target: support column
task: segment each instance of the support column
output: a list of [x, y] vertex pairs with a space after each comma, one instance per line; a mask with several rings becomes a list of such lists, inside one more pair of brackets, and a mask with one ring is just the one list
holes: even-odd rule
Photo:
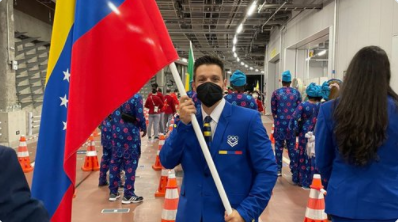
[[15, 72], [12, 68], [12, 63], [15, 59], [15, 52], [14, 31], [13, 0], [4, 0], [0, 2], [0, 29], [2, 30], [0, 33], [0, 110], [4, 111], [11, 110], [17, 103], [15, 79]]
[[13, 147], [17, 146], [19, 137], [22, 135], [26, 135], [26, 116], [25, 111], [21, 110], [18, 104], [18, 100], [16, 94], [15, 72], [12, 67], [12, 63], [15, 59], [14, 22], [14, 9], [12, 0], [2, 0], [0, 3], [0, 77], [0, 120], [1, 124], [0, 127], [0, 144]]

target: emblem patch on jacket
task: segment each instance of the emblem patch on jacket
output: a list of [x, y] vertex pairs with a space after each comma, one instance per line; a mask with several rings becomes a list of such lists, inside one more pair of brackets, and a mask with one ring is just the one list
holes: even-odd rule
[[227, 137], [227, 143], [232, 147], [236, 146], [238, 143], [239, 136], [238, 138], [238, 136], [234, 136], [230, 135]]

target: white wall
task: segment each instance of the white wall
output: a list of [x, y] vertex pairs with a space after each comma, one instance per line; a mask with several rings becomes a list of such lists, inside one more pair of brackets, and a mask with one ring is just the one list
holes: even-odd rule
[[309, 75], [308, 77], [309, 79], [322, 77], [327, 76], [327, 66], [326, 62], [314, 61], [310, 60], [309, 65]]
[[15, 20], [14, 24], [15, 28], [15, 31], [22, 32], [26, 32], [26, 35], [30, 37], [39, 37], [39, 40], [44, 41], [50, 42], [51, 38], [51, 36], [52, 26], [37, 19], [20, 11], [16, 10], [14, 10], [14, 16]]
[[[290, 70], [293, 78], [298, 77], [304, 80], [306, 73], [306, 63], [301, 61], [305, 61], [306, 55], [306, 50], [286, 49], [293, 45], [333, 25], [334, 4], [328, 4], [321, 10], [307, 10], [300, 13], [287, 23], [284, 29], [280, 29], [274, 28], [271, 34], [266, 53], [268, 61], [271, 61], [275, 57], [279, 56], [279, 76], [274, 76], [273, 80], [279, 79], [282, 72], [286, 70]], [[273, 75], [276, 69], [268, 67], [268, 62], [265, 62], [264, 70], [266, 70], [266, 75], [269, 80], [271, 75]], [[271, 84], [267, 84], [267, 95], [268, 107], [272, 92], [276, 89]], [[282, 31], [282, 40], [280, 37]], [[282, 42], [282, 48], [279, 46]], [[300, 63], [296, 62], [300, 61]]]
[[[364, 46], [375, 45], [379, 46], [385, 50], [391, 60], [392, 52], [392, 38], [394, 34], [398, 34], [398, 3], [394, 0], [340, 0], [338, 8], [338, 22], [337, 31], [336, 54], [336, 78], [343, 78], [343, 73], [347, 68], [350, 61], [356, 52]], [[393, 75], [398, 75], [398, 73], [393, 73]]]
[[390, 82], [391, 85], [394, 91], [398, 93], [398, 35], [395, 35], [393, 39], [393, 48], [391, 60], [392, 76]]
[[[335, 78], [343, 79], [343, 74], [355, 53], [364, 46], [375, 45], [379, 46], [386, 51], [390, 59], [392, 66], [392, 78], [391, 83], [394, 89], [398, 92], [398, 37], [395, 37], [395, 44], [393, 47], [393, 37], [398, 35], [398, 3], [394, 0], [337, 0], [338, 4], [337, 11], [336, 40], [335, 59], [334, 64], [336, 72]], [[272, 32], [267, 51], [268, 60], [272, 59], [271, 53], [280, 55], [281, 71], [289, 69], [295, 77], [297, 69], [297, 77], [305, 77], [300, 74], [302, 68], [301, 64], [297, 64], [297, 56], [301, 57], [301, 53], [297, 54], [293, 48], [297, 47], [297, 44], [315, 34], [326, 28], [333, 31], [334, 23], [334, 0], [327, 5], [321, 10], [308, 10], [301, 13], [296, 17], [285, 25], [285, 29], [282, 32], [282, 40], [280, 40], [280, 31], [276, 30]], [[331, 51], [329, 53], [329, 64], [333, 64]], [[330, 76], [330, 69], [334, 67], [329, 67], [328, 75]], [[333, 44], [330, 44], [331, 48], [329, 50], [333, 50]], [[328, 32], [331, 36], [334, 33]], [[278, 45], [282, 42], [282, 46]]]
[[331, 3], [327, 5], [321, 10], [307, 10], [298, 15], [296, 18], [289, 22], [286, 26], [286, 32], [284, 36], [284, 46], [289, 47], [297, 43], [302, 40], [307, 38], [316, 33], [332, 25], [333, 25], [334, 5]]

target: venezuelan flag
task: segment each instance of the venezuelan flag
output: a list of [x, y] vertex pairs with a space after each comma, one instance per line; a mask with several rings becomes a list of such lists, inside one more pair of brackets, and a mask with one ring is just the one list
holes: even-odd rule
[[106, 116], [137, 92], [154, 75], [165, 66], [169, 64], [178, 58], [160, 13], [154, 0], [57, 0], [44, 99], [35, 168], [32, 187], [32, 195], [43, 201], [52, 218], [52, 222], [65, 221], [71, 221], [71, 209], [75, 183], [76, 171], [76, 152], [92, 132]]

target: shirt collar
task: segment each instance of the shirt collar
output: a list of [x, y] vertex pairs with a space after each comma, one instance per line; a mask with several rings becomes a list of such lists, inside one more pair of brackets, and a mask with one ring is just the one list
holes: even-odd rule
[[[224, 98], [222, 98], [221, 101], [215, 108], [210, 115], [213, 121], [216, 121], [214, 122], [218, 123], [220, 117], [226, 102]], [[202, 106], [201, 105], [202, 116], [203, 122], [204, 120], [207, 115], [204, 111]]]

